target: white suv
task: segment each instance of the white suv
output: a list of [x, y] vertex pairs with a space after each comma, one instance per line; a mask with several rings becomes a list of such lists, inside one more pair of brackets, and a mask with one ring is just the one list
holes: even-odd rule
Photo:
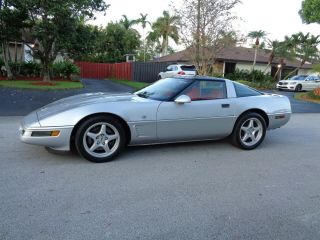
[[279, 81], [277, 85], [277, 89], [282, 90], [286, 90], [297, 91], [297, 92], [305, 90], [311, 90], [317, 87], [318, 84], [320, 87], [320, 77], [316, 75], [309, 75], [311, 76], [303, 75], [297, 75], [287, 80], [283, 80]]
[[184, 75], [189, 76], [193, 76], [197, 75], [197, 71], [195, 66], [193, 65], [188, 65], [177, 64], [173, 65], [170, 65], [167, 67], [165, 72], [160, 72], [158, 75], [158, 79], [169, 78], [169, 77], [182, 76]]

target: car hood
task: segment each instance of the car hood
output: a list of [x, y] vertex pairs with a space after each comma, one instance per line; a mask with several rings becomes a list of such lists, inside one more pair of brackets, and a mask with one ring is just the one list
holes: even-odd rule
[[300, 82], [298, 81], [303, 82], [300, 80], [282, 80], [278, 82], [285, 83], [289, 83], [296, 82]]
[[105, 93], [99, 92], [101, 93], [89, 93], [77, 95], [61, 99], [45, 106], [37, 110], [38, 119], [40, 120], [52, 115], [69, 110], [75, 108], [94, 104], [110, 102], [129, 101], [138, 101], [140, 98], [135, 95], [130, 93], [118, 94], [111, 94]]

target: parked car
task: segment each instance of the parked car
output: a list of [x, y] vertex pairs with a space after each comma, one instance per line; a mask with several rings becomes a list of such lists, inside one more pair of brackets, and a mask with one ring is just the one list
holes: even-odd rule
[[221, 139], [230, 136], [231, 141], [234, 145], [246, 150], [251, 150], [260, 145], [264, 138], [267, 129], [275, 129], [281, 127], [289, 121], [291, 114], [291, 106], [287, 97], [273, 94], [265, 94], [246, 86], [230, 80], [198, 76], [196, 77], [187, 77], [167, 78], [159, 81], [137, 92], [111, 95], [104, 93], [90, 93], [74, 96], [59, 100], [35, 111], [23, 118], [20, 129], [20, 139], [26, 143], [45, 146], [57, 150], [69, 150], [75, 148], [85, 158], [93, 162], [103, 162], [111, 160], [119, 154], [128, 145], [139, 145], [180, 142], [200, 140]]
[[158, 76], [158, 79], [169, 78], [169, 77], [184, 76], [184, 75], [189, 76], [193, 76], [197, 75], [197, 71], [195, 66], [193, 65], [188, 65], [177, 64], [173, 65], [170, 65], [167, 67], [165, 72], [160, 72]]
[[310, 76], [302, 75], [297, 75], [287, 80], [283, 80], [279, 81], [277, 85], [277, 89], [282, 90], [288, 90], [300, 92], [301, 91], [305, 91], [312, 90], [318, 87], [320, 87], [320, 77], [317, 75], [308, 75]]

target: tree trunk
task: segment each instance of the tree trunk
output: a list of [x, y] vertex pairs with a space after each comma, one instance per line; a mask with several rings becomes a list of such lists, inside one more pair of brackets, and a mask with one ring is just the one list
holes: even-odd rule
[[252, 68], [252, 72], [255, 68], [257, 55], [258, 47], [258, 45], [256, 45], [255, 51], [253, 64]]
[[144, 53], [142, 54], [144, 54], [143, 59], [144, 57], [144, 63], [146, 60], [146, 48], [145, 39], [146, 41], [145, 36], [145, 28], [143, 28], [143, 49]]
[[168, 36], [164, 36], [163, 38], [162, 51], [162, 56], [165, 56], [167, 54], [168, 46]]
[[43, 81], [46, 82], [50, 82], [51, 80], [50, 74], [50, 70], [49, 63], [46, 61], [43, 62], [43, 67], [42, 71], [43, 75]]
[[196, 59], [196, 64], [199, 68], [200, 62], [200, 28], [201, 14], [200, 16], [201, 12], [201, 0], [198, 0], [197, 7], [197, 21], [196, 38], [196, 54], [195, 59], [196, 57], [195, 61]]
[[302, 68], [306, 61], [304, 60], [302, 60], [299, 67], [295, 68], [295, 69], [285, 76], [285, 79], [289, 78], [289, 77], [295, 73], [295, 72], [300, 70]]
[[6, 70], [7, 78], [10, 80], [12, 80], [14, 77], [9, 64], [8, 57], [8, 51], [9, 51], [7, 43], [2, 43], [2, 46], [3, 58]]
[[15, 46], [14, 59], [15, 64], [18, 60], [16, 59], [18, 59], [17, 52], [17, 43], [15, 40]]
[[[278, 68], [277, 72], [275, 74], [274, 79], [276, 82], [277, 78], [277, 77], [281, 69], [282, 68]], [[280, 78], [280, 80], [281, 80], [281, 79]]]
[[286, 75], [284, 79], [286, 79], [293, 75], [296, 71], [299, 71], [301, 67], [298, 67], [296, 68], [292, 71]]
[[269, 56], [268, 64], [264, 71], [264, 75], [265, 74], [272, 63], [274, 59], [275, 55], [275, 53], [274, 49], [273, 49]]
[[272, 63], [270, 63], [269, 62], [267, 66], [263, 72], [265, 75], [267, 71], [271, 64]]

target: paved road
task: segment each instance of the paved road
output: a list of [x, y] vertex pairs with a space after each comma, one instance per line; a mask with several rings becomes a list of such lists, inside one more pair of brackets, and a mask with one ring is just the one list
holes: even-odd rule
[[103, 164], [93, 164], [73, 155], [52, 155], [40, 147], [21, 144], [17, 138], [18, 117], [0, 118], [0, 217], [0, 239], [9, 240], [31, 239], [36, 240], [51, 239], [55, 240], [102, 239], [122, 240], [129, 239], [204, 239], [267, 240], [274, 239], [283, 240], [320, 239], [320, 163], [319, 159], [320, 125], [320, 114], [295, 114], [287, 126], [280, 129], [268, 132], [265, 142], [255, 151], [243, 151], [235, 148], [225, 141], [130, 148], [115, 161]]
[[70, 96], [83, 93], [98, 92], [107, 92], [111, 93], [128, 92], [132, 90], [132, 88], [122, 85], [117, 84], [110, 81], [86, 79], [83, 79], [82, 81], [85, 87], [82, 89], [69, 90], [49, 91], [26, 90], [7, 88], [0, 88], [0, 116], [22, 116], [27, 114], [34, 110], [39, 108], [47, 104], [59, 99]]

